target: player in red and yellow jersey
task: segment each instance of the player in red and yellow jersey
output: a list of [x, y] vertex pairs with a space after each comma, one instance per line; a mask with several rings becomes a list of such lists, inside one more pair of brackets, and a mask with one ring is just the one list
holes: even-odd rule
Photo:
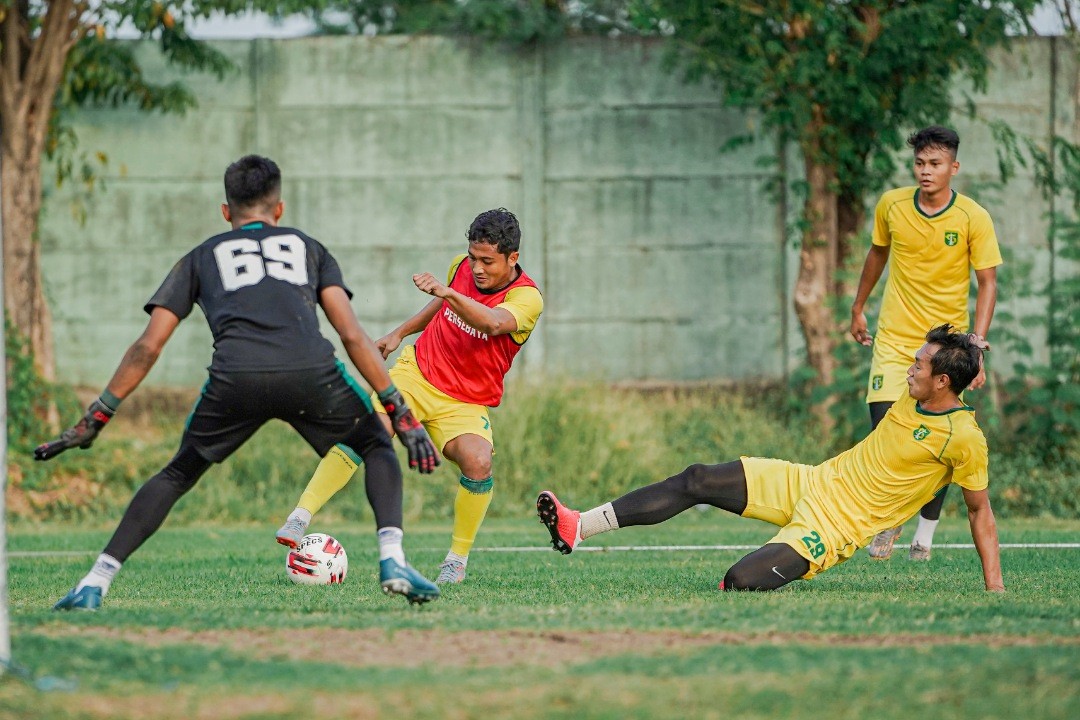
[[[515, 215], [501, 207], [478, 215], [468, 229], [468, 254], [456, 257], [450, 266], [445, 284], [429, 272], [412, 276], [416, 288], [434, 297], [424, 308], [375, 343], [385, 358], [399, 347], [405, 337], [422, 332], [414, 346], [405, 346], [389, 375], [444, 456], [456, 464], [461, 474], [456, 498], [451, 548], [440, 568], [438, 583], [459, 583], [464, 579], [468, 556], [491, 501], [494, 482], [492, 472], [493, 440], [488, 408], [501, 404], [505, 377], [515, 357], [532, 332], [544, 307], [540, 290], [518, 263], [521, 232]], [[357, 464], [329, 455], [321, 464], [292, 515], [277, 535], [280, 543], [303, 533], [312, 515], [347, 482]], [[377, 411], [387, 409], [372, 397]]]
[[[874, 347], [866, 394], [872, 428], [877, 426], [891, 405], [906, 394], [905, 374], [928, 328], [947, 323], [963, 331], [970, 330], [968, 304], [971, 269], [975, 272], [977, 288], [973, 337], [982, 350], [988, 350], [987, 337], [996, 302], [996, 268], [1003, 262], [993, 224], [988, 212], [973, 200], [951, 189], [951, 179], [960, 170], [956, 158], [960, 138], [949, 128], [933, 126], [913, 134], [907, 141], [914, 151], [914, 172], [918, 185], [884, 192], [876, 207], [871, 249], [867, 255], [851, 312], [850, 334], [861, 344]], [[909, 554], [911, 559], [928, 561], [934, 533], [946, 494], [945, 488], [923, 507]], [[889, 269], [875, 338], [868, 332], [864, 306], [887, 264]], [[883, 531], [868, 548], [872, 558], [887, 559], [900, 532], [899, 526]], [[968, 389], [978, 389], [985, 383], [985, 374], [982, 368]]]
[[971, 532], [982, 563], [984, 585], [988, 591], [1003, 591], [996, 524], [988, 496], [987, 444], [970, 408], [961, 401], [960, 394], [979, 373], [981, 351], [967, 333], [953, 333], [947, 324], [930, 331], [906, 374], [907, 396], [894, 404], [870, 435], [850, 449], [815, 467], [779, 460], [747, 457], [720, 465], [695, 464], [664, 481], [638, 489], [582, 514], [563, 506], [551, 492], [543, 491], [537, 501], [538, 514], [550, 532], [554, 548], [567, 555], [587, 537], [622, 527], [657, 524], [703, 502], [737, 514], [778, 525], [782, 529], [766, 544], [729, 568], [720, 587], [726, 590], [772, 590], [799, 578], [808, 579], [849, 558], [879, 531], [903, 522], [950, 482], [961, 485], [968, 508]]

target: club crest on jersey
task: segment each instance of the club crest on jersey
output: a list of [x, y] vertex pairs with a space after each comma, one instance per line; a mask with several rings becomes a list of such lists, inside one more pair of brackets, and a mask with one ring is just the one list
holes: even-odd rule
[[883, 386], [883, 375], [874, 375], [872, 379], [871, 385], [873, 390], [880, 390]]
[[921, 441], [928, 437], [932, 433], [926, 426], [921, 424], [918, 428], [913, 431], [913, 436], [917, 441]]
[[959, 238], [959, 231], [949, 231], [945, 231], [944, 238], [945, 245], [952, 247], [958, 244]]

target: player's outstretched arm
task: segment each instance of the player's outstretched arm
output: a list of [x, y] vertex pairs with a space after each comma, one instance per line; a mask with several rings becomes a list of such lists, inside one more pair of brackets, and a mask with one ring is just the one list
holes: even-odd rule
[[1004, 587], [1000, 563], [999, 543], [996, 527], [996, 521], [990, 504], [988, 490], [971, 491], [965, 488], [963, 492], [968, 511], [968, 517], [974, 543], [981, 560], [986, 591], [1003, 592]]
[[442, 299], [436, 298], [427, 304], [418, 312], [392, 331], [376, 341], [376, 346], [384, 359], [397, 349], [405, 338], [411, 335], [422, 331], [435, 316], [442, 304]]
[[122, 400], [135, 390], [151, 369], [180, 321], [179, 317], [169, 310], [162, 307], [155, 307], [146, 328], [140, 337], [129, 347], [102, 395], [90, 405], [82, 419], [72, 427], [62, 433], [60, 437], [37, 447], [34, 452], [35, 460], [48, 460], [69, 449], [76, 447], [85, 449], [91, 447], [97, 436], [113, 416]]
[[422, 473], [431, 473], [440, 462], [434, 445], [425, 429], [415, 418], [394, 386], [384, 365], [383, 357], [357, 319], [343, 288], [331, 285], [320, 292], [319, 301], [328, 319], [340, 336], [346, 352], [365, 380], [376, 392], [390, 419], [392, 427], [408, 453], [410, 467]]
[[345, 351], [366, 382], [377, 392], [381, 392], [392, 384], [381, 355], [370, 338], [357, 319], [344, 289], [337, 286], [330, 286], [322, 290], [319, 295], [319, 301], [327, 318], [341, 339]]
[[889, 257], [889, 246], [872, 245], [864, 262], [856, 294], [851, 310], [851, 319], [850, 332], [853, 338], [862, 345], [868, 346], [872, 344], [872, 337], [868, 330], [868, 325], [865, 313], [865, 304], [883, 272]]

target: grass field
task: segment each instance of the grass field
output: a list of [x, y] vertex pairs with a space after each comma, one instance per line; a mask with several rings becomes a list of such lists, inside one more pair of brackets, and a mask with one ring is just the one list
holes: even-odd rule
[[[860, 556], [814, 580], [771, 594], [720, 594], [714, 588], [725, 571], [745, 550], [619, 550], [580, 552], [566, 558], [546, 549], [547, 534], [537, 521], [495, 520], [485, 525], [465, 585], [448, 588], [438, 602], [417, 609], [377, 591], [373, 534], [364, 526], [318, 527], [342, 540], [350, 555], [350, 574], [342, 586], [295, 586], [285, 578], [283, 551], [271, 541], [272, 527], [164, 528], [127, 563], [100, 612], [55, 614], [48, 608], [80, 577], [108, 537], [109, 530], [30, 525], [11, 530], [9, 584], [15, 670], [0, 681], [0, 718], [410, 718], [414, 717], [759, 718], [1080, 718], [1080, 549], [1002, 549], [1007, 594], [984, 593], [977, 555], [970, 549], [938, 549], [929, 565], [907, 562], [905, 548], [883, 564]], [[711, 511], [693, 511], [655, 528], [633, 528], [597, 538], [590, 546], [760, 544], [772, 534], [768, 526]], [[1075, 543], [1080, 521], [1002, 521], [1002, 543]], [[448, 540], [449, 525], [429, 522], [412, 524], [405, 545], [415, 566], [432, 575]], [[946, 518], [939, 529], [938, 543], [970, 543], [966, 522]]]

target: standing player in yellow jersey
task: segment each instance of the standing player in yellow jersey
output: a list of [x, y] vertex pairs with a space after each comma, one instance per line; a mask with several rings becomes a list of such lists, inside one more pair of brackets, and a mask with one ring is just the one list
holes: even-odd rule
[[996, 524], [989, 499], [987, 444], [970, 408], [958, 396], [979, 373], [981, 351], [967, 333], [955, 333], [946, 325], [931, 330], [906, 374], [907, 396], [897, 401], [876, 428], [856, 446], [819, 465], [810, 467], [781, 460], [746, 457], [720, 465], [696, 464], [663, 481], [636, 490], [584, 513], [564, 507], [550, 491], [542, 492], [537, 501], [538, 514], [550, 532], [554, 548], [568, 555], [584, 538], [622, 527], [657, 524], [704, 502], [733, 513], [778, 525], [782, 528], [767, 544], [742, 558], [728, 570], [720, 586], [724, 590], [773, 590], [799, 578], [808, 579], [849, 558], [878, 532], [901, 523], [950, 482], [962, 486], [973, 539], [980, 557], [986, 591], [1003, 591]]
[[[928, 328], [948, 323], [964, 331], [969, 330], [968, 301], [972, 267], [978, 284], [972, 340], [984, 351], [990, 347], [986, 339], [995, 307], [997, 291], [996, 269], [1002, 260], [992, 220], [984, 208], [951, 188], [951, 179], [960, 169], [956, 158], [960, 138], [952, 129], [933, 125], [909, 136], [908, 143], [914, 150], [914, 175], [919, 185], [899, 188], [884, 193], [876, 206], [871, 248], [866, 258], [851, 311], [850, 333], [861, 345], [874, 346], [866, 399], [874, 429], [892, 404], [905, 394], [905, 375]], [[933, 537], [946, 495], [947, 486], [922, 508], [908, 558], [929, 561]], [[864, 306], [887, 264], [889, 271], [875, 337], [868, 332]], [[870, 545], [869, 554], [876, 559], [888, 559], [902, 528], [884, 529]], [[969, 388], [974, 390], [986, 383], [982, 366]]]
[[[504, 207], [479, 214], [468, 230], [468, 253], [452, 260], [445, 285], [429, 272], [412, 276], [417, 288], [435, 298], [422, 309], [376, 343], [384, 358], [397, 349], [405, 337], [423, 331], [414, 346], [406, 346], [390, 371], [390, 377], [444, 456], [456, 464], [461, 474], [455, 504], [451, 548], [440, 568], [436, 583], [450, 584], [463, 582], [468, 556], [491, 501], [493, 490], [493, 439], [488, 409], [500, 405], [504, 388], [504, 378], [520, 348], [530, 336], [544, 307], [540, 290], [518, 263], [521, 233], [517, 218]], [[356, 458], [331, 453], [323, 460], [290, 517], [276, 535], [279, 543], [292, 546], [302, 537], [313, 514], [348, 481], [357, 466]], [[372, 398], [377, 411], [390, 410], [376, 397]]]

